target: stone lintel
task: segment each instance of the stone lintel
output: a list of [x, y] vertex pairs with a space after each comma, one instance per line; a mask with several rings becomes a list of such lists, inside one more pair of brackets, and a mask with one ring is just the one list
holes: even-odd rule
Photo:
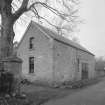
[[0, 61], [2, 62], [11, 62], [22, 63], [22, 59], [21, 59], [16, 56], [11, 56], [6, 58], [2, 60]]

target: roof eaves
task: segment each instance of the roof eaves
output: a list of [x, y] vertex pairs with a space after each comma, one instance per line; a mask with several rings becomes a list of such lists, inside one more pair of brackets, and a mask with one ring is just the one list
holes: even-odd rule
[[38, 29], [48, 38], [52, 38], [40, 27], [38, 26], [40, 25], [36, 25], [34, 24], [37, 28]]
[[55, 40], [65, 44], [78, 50], [80, 50], [92, 55], [95, 56], [94, 54], [88, 51], [84, 50], [81, 49], [70, 44], [63, 41], [59, 40], [55, 38], [52, 38]]
[[[48, 37], [52, 37], [52, 38], [57, 40], [65, 44], [73, 47], [82, 51], [87, 52], [87, 53], [92, 55], [95, 56], [95, 55], [86, 49], [82, 47], [82, 46], [77, 44], [77, 46], [70, 44], [71, 42], [70, 41], [72, 41], [62, 36], [59, 36], [60, 37], [62, 38], [60, 39], [64, 38], [62, 39], [68, 40], [67, 42], [62, 40], [58, 39], [60, 38], [56, 38], [58, 37], [57, 35], [57, 33], [56, 33], [50, 29], [47, 28], [42, 26], [42, 25], [39, 24], [33, 21], [32, 21], [35, 25], [36, 23], [36, 25], [40, 30], [41, 31], [45, 34], [43, 35], [47, 35], [47, 37], [50, 36]], [[70, 42], [69, 44], [68, 41]], [[54, 37], [56, 36], [57, 36], [57, 37]], [[73, 41], [72, 43], [74, 43]], [[81, 47], [78, 47], [79, 46]]]
[[17, 49], [18, 49], [24, 39], [26, 34], [31, 26], [32, 22], [33, 21], [31, 21], [28, 26], [24, 33], [24, 34], [19, 43], [17, 47]]
[[[33, 21], [30, 22], [17, 48], [19, 48], [20, 45], [22, 42], [27, 32], [27, 33], [30, 27], [31, 27], [31, 24], [35, 25], [45, 36], [49, 38], [52, 38], [62, 43], [66, 44], [67, 45], [83, 51], [88, 53], [94, 56], [95, 56], [93, 53], [90, 52], [88, 50], [84, 50], [85, 49], [80, 48], [73, 45], [65, 41], [63, 41], [53, 36], [53, 35], [50, 35], [46, 32], [48, 29], [42, 26]], [[48, 30], [51, 31], [51, 33], [55, 35], [56, 33], [51, 30]], [[63, 37], [65, 39], [65, 37]], [[69, 40], [69, 39], [66, 39]], [[44, 29], [43, 29], [44, 28]], [[47, 29], [47, 30], [46, 29]], [[46, 30], [46, 31], [45, 31]], [[74, 42], [73, 43], [74, 43]], [[81, 46], [81, 45], [80, 46]]]
[[[75, 48], [82, 51], [87, 52], [87, 53], [92, 55], [95, 56], [95, 55], [87, 50], [84, 49], [86, 48], [80, 48], [65, 41], [63, 41], [58, 38], [54, 37], [54, 35], [57, 36], [56, 33], [49, 29], [42, 26], [41, 25], [34, 22], [32, 22], [36, 24], [36, 25], [40, 30], [41, 31], [46, 35], [53, 38], [54, 39], [65, 44]], [[61, 36], [58, 36], [64, 38], [66, 40], [70, 40], [69, 41], [71, 40], [65, 38], [65, 37]], [[50, 35], [46, 32], [49, 31], [50, 31]], [[81, 45], [78, 46], [83, 47]], [[73, 41], [72, 43], [74, 43]]]

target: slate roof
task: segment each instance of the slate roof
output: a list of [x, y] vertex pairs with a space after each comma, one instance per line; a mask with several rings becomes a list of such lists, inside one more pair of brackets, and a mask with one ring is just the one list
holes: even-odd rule
[[20, 42], [18, 46], [19, 47], [24, 38], [26, 33], [29, 29], [29, 28], [31, 25], [31, 23], [34, 27], [35, 26], [41, 31], [48, 36], [49, 36], [58, 41], [65, 44], [75, 48], [79, 50], [81, 50], [90, 54], [94, 56], [94, 54], [89, 51], [81, 45], [77, 43], [76, 43], [69, 39], [60, 35], [59, 35], [55, 32], [50, 29], [47, 28], [33, 21], [31, 21], [27, 29], [26, 30], [25, 35], [24, 33], [23, 37]]
[[75, 48], [86, 52], [94, 56], [94, 54], [89, 51], [81, 45], [77, 43], [76, 43], [69, 39], [60, 35], [59, 35], [55, 32], [50, 29], [47, 28], [33, 21], [31, 21], [32, 24], [37, 26], [39, 28], [49, 36], [56, 40], [57, 40], [63, 43]]

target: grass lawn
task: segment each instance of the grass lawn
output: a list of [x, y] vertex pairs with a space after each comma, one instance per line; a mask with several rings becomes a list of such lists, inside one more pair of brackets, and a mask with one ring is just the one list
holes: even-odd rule
[[[41, 86], [37, 85], [39, 86], [32, 84], [28, 85], [24, 85], [21, 87], [21, 91], [25, 93], [26, 94], [28, 99], [30, 102], [31, 103], [26, 105], [41, 105], [46, 102], [50, 100], [55, 99], [62, 98], [70, 94], [80, 90], [81, 88], [72, 89], [68, 88], [70, 86], [67, 86], [67, 88], [53, 88]], [[84, 86], [85, 88], [85, 84], [87, 86], [98, 83], [98, 81], [99, 83], [101, 79], [95, 79], [88, 81], [82, 82], [82, 84], [84, 84], [83, 88]], [[77, 84], [78, 86], [78, 81]], [[30, 104], [33, 103], [35, 104]]]
[[[32, 85], [28, 85], [30, 86], [25, 86], [21, 88], [21, 91], [25, 93], [26, 95], [27, 93], [28, 100], [31, 100], [29, 101], [33, 103], [34, 101], [35, 105], [41, 105], [41, 104], [46, 102], [50, 100], [51, 99], [55, 99], [62, 98], [67, 95], [68, 95], [68, 90], [62, 89], [57, 89], [45, 87]], [[70, 94], [70, 89], [69, 92]]]

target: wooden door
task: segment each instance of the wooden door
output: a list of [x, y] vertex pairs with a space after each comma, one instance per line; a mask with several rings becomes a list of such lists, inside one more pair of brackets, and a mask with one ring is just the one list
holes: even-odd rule
[[82, 79], [88, 79], [88, 64], [86, 63], [82, 63], [82, 67], [81, 76]]

